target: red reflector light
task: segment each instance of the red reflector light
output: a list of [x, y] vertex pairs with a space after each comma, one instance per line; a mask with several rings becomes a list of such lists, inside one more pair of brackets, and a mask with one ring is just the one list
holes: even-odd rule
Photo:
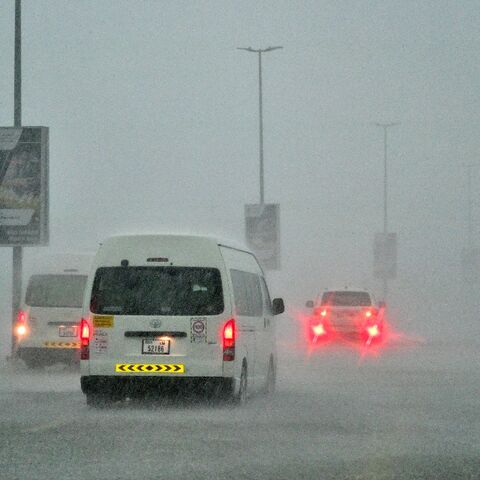
[[223, 361], [233, 361], [235, 356], [235, 348], [236, 328], [235, 319], [230, 319], [232, 320], [227, 321], [223, 329], [222, 341], [223, 345]]
[[89, 344], [91, 333], [91, 328], [89, 323], [86, 319], [82, 319], [80, 323], [80, 360], [89, 360]]
[[20, 310], [17, 315], [17, 323], [21, 324], [25, 324], [26, 322], [26, 312]]

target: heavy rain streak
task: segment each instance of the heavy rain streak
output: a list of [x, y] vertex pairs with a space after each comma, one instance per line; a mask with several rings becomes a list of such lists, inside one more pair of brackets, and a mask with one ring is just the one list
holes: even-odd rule
[[220, 1], [64, 0], [5, 0], [0, 3], [0, 457], [0, 479], [382, 479], [480, 479], [480, 132], [480, 4], [475, 0]]

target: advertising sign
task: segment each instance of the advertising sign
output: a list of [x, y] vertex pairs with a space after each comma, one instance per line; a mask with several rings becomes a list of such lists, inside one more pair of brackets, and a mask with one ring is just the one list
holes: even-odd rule
[[268, 270], [276, 270], [280, 269], [280, 210], [278, 204], [247, 204], [245, 207], [245, 218], [246, 240], [248, 246], [254, 252], [262, 267]]
[[6, 246], [45, 245], [48, 241], [48, 127], [0, 127], [0, 245]]
[[396, 277], [397, 263], [397, 233], [389, 233], [385, 234], [381, 233], [376, 233], [374, 241], [374, 277], [386, 280], [389, 279], [393, 279]]

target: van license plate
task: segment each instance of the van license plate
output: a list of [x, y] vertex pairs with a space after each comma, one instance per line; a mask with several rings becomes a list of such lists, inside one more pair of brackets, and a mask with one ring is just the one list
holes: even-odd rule
[[58, 334], [59, 332], [59, 337], [77, 337], [78, 335], [78, 327], [76, 326], [60, 326], [59, 329]]
[[170, 346], [170, 340], [166, 340], [151, 338], [153, 339], [143, 339], [142, 344], [142, 354], [169, 354]]

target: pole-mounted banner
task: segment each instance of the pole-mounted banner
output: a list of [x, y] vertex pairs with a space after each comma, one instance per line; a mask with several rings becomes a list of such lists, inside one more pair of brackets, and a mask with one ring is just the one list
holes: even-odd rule
[[47, 127], [0, 127], [0, 245], [9, 246], [46, 245], [48, 241], [48, 136], [49, 131]]
[[245, 223], [246, 241], [248, 246], [255, 254], [263, 268], [267, 270], [280, 270], [280, 208], [278, 204], [247, 204], [245, 207]]

